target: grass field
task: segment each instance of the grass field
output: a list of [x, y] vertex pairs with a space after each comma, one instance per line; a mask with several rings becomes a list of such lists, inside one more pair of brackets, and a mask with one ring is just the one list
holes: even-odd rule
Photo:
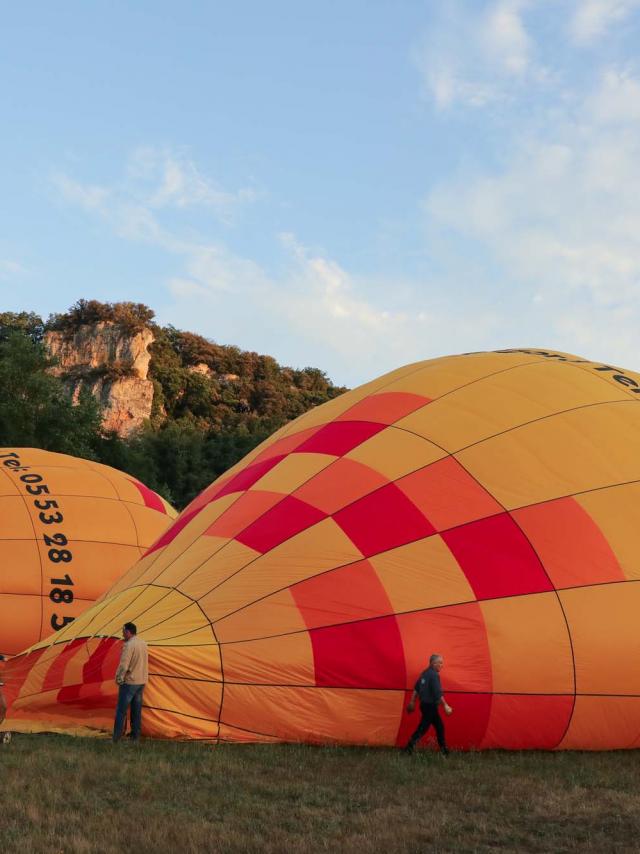
[[192, 743], [143, 742], [139, 746], [56, 736], [16, 736], [10, 745], [0, 748], [0, 852], [174, 852], [455, 851], [640, 851], [640, 753], [454, 753], [447, 761], [429, 750], [409, 757], [392, 750], [321, 748], [298, 746], [211, 746]]

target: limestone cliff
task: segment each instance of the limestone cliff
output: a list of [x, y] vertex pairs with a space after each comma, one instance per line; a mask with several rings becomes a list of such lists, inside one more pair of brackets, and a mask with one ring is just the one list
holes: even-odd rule
[[64, 379], [76, 399], [83, 387], [87, 387], [103, 406], [103, 429], [116, 431], [120, 436], [127, 437], [151, 416], [154, 390], [152, 381], [148, 377], [150, 358], [149, 347], [154, 340], [154, 333], [147, 327], [133, 333], [121, 325], [108, 321], [101, 322], [82, 325], [71, 332], [50, 331], [45, 334], [44, 343], [50, 354], [59, 363], [51, 371]]

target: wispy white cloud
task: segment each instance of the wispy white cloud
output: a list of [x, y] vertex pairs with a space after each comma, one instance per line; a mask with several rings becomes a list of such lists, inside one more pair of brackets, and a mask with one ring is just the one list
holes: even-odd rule
[[117, 236], [129, 241], [149, 245], [185, 259], [185, 275], [172, 280], [170, 288], [184, 292], [195, 292], [203, 286], [225, 290], [231, 289], [231, 273], [223, 244], [200, 239], [182, 224], [181, 215], [188, 207], [199, 206], [215, 209], [219, 221], [228, 222], [239, 205], [254, 200], [255, 196], [248, 190], [229, 192], [218, 189], [214, 181], [202, 175], [193, 162], [172, 152], [151, 147], [135, 149], [127, 161], [123, 178], [107, 187], [81, 182], [62, 172], [57, 172], [51, 177], [52, 185], [63, 202], [78, 207], [87, 213], [101, 218]]
[[168, 286], [180, 305], [181, 316], [195, 318], [204, 311], [220, 319], [237, 317], [229, 330], [253, 330], [254, 342], [261, 341], [265, 328], [281, 340], [278, 357], [295, 364], [301, 364], [300, 352], [306, 352], [301, 362], [320, 364], [341, 382], [353, 383], [360, 378], [383, 372], [400, 364], [444, 352], [476, 345], [501, 323], [495, 312], [490, 310], [466, 315], [457, 308], [440, 305], [429, 297], [430, 288], [422, 295], [412, 292], [413, 307], [422, 302], [420, 310], [399, 310], [388, 307], [395, 283], [379, 283], [387, 298], [375, 298], [369, 293], [371, 283], [353, 275], [325, 254], [310, 251], [290, 233], [278, 235], [282, 253], [279, 276], [275, 276], [250, 259], [240, 257], [221, 246], [196, 246], [185, 260], [189, 276], [171, 280]]
[[[272, 235], [272, 253], [277, 259], [276, 272], [230, 248], [224, 235], [197, 234], [181, 220], [185, 206], [158, 203], [158, 193], [141, 193], [137, 182], [159, 173], [141, 161], [139, 151], [130, 163], [123, 180], [107, 188], [83, 184], [66, 175], [56, 175], [55, 184], [63, 199], [102, 221], [121, 239], [150, 246], [177, 258], [182, 269], [164, 282], [173, 302], [170, 321], [209, 334], [224, 328], [224, 341], [241, 340], [246, 346], [263, 347], [288, 363], [320, 364], [339, 381], [351, 383], [406, 362], [443, 352], [477, 348], [490, 330], [501, 324], [494, 310], [464, 312], [436, 296], [434, 282], [407, 283], [407, 300], [398, 299], [398, 281], [371, 281], [349, 272], [325, 252], [309, 250], [290, 233]], [[161, 181], [159, 194], [178, 197], [178, 189], [169, 193]], [[202, 329], [206, 318], [213, 318], [208, 329]], [[273, 345], [274, 337], [280, 342], [276, 349]], [[213, 184], [203, 176], [205, 186]]]
[[518, 75], [525, 72], [530, 62], [532, 47], [532, 42], [523, 23], [522, 14], [528, 4], [522, 0], [501, 0], [490, 8], [481, 26], [479, 35], [486, 45], [486, 54], [494, 57], [496, 62], [504, 68], [507, 72]]
[[[445, 180], [429, 194], [424, 204], [430, 228], [448, 234], [469, 252], [482, 253], [508, 291], [519, 292], [525, 311], [527, 300], [533, 308], [528, 322], [535, 322], [568, 350], [595, 345], [621, 360], [638, 364], [637, 329], [640, 319], [640, 197], [636, 190], [640, 183], [640, 118], [637, 98], [640, 82], [626, 71], [603, 69], [594, 91], [575, 92], [573, 109], [557, 115], [555, 122], [535, 124], [512, 138], [511, 154], [498, 170], [476, 167], [454, 179]], [[516, 316], [512, 322], [515, 329], [523, 322]]]
[[569, 24], [569, 31], [574, 41], [583, 45], [590, 45], [602, 37], [611, 27], [621, 22], [640, 6], [639, 0], [576, 0]]
[[497, 311], [488, 308], [483, 311], [461, 311], [460, 307], [438, 297], [435, 283], [413, 282], [410, 288], [410, 304], [405, 303], [403, 308], [392, 308], [390, 296], [400, 283], [392, 280], [380, 283], [383, 299], [373, 299], [370, 293], [372, 283], [348, 272], [332, 258], [302, 246], [292, 234], [281, 234], [280, 239], [289, 257], [288, 272], [279, 287], [272, 289], [270, 298], [277, 294], [275, 305], [283, 320], [282, 326], [293, 330], [307, 342], [313, 343], [313, 351], [326, 353], [332, 364], [349, 365], [351, 375], [371, 376], [410, 361], [465, 347], [465, 342], [485, 340], [501, 324]]
[[601, 74], [599, 83], [592, 93], [587, 96], [585, 104], [586, 117], [597, 125], [612, 124], [625, 125], [635, 123], [640, 123], [640, 80], [634, 78], [629, 71], [612, 68], [607, 68]]
[[[564, 59], [541, 43], [539, 7], [558, 10], [556, 32], [568, 50], [585, 57], [582, 45], [627, 15], [632, 0], [593, 16], [578, 26], [578, 0], [493, 0], [482, 3], [439, 3], [430, 29], [415, 59], [422, 71], [425, 88], [441, 110], [432, 121], [447, 122], [446, 108], [467, 109], [478, 124], [499, 115], [502, 145], [491, 165], [467, 148], [459, 173], [447, 175], [425, 195], [424, 206], [429, 255], [424, 274], [409, 281], [373, 280], [350, 268], [324, 249], [310, 249], [293, 234], [269, 234], [270, 223], [264, 223], [261, 261], [227, 228], [257, 196], [252, 189], [223, 187], [182, 152], [151, 147], [133, 151], [121, 179], [108, 186], [82, 183], [61, 173], [53, 181], [62, 199], [105, 222], [120, 238], [153, 247], [171, 256], [171, 273], [163, 284], [172, 301], [171, 322], [250, 347], [262, 347], [285, 361], [321, 364], [339, 381], [354, 382], [405, 362], [441, 353], [534, 343], [637, 364], [637, 328], [640, 323], [640, 196], [640, 79], [631, 62], [592, 67], [574, 76], [551, 65]], [[501, 108], [480, 114], [477, 108], [491, 104]], [[568, 40], [569, 26], [580, 46]]]
[[20, 263], [14, 260], [5, 258], [4, 259], [0, 258], [0, 280], [9, 280], [19, 276], [27, 274], [28, 272], [27, 268]]
[[[452, 0], [446, 3], [434, 5], [424, 38], [413, 52], [413, 59], [422, 74], [424, 91], [440, 110], [455, 106], [477, 108], [507, 103], [520, 99], [530, 107], [544, 94], [571, 97], [571, 87], [566, 78], [576, 69], [572, 51], [583, 57], [582, 48], [595, 46], [617, 27], [629, 23], [634, 12], [640, 9], [640, 0], [500, 0]], [[542, 36], [544, 23], [548, 35]], [[548, 44], [550, 34], [554, 46]], [[590, 71], [583, 66], [582, 73]]]
[[213, 295], [217, 298], [228, 295], [231, 299], [258, 296], [261, 291], [269, 290], [273, 285], [260, 265], [249, 259], [241, 257], [231, 251], [221, 243], [193, 243], [176, 241], [171, 248], [185, 257], [185, 276], [169, 283], [171, 291], [177, 296], [183, 296], [188, 293]]
[[51, 183], [64, 201], [74, 204], [89, 212], [99, 212], [105, 208], [109, 195], [109, 190], [104, 187], [98, 185], [84, 184], [73, 179], [64, 173], [56, 172], [51, 177]]
[[249, 187], [231, 191], [223, 189], [218, 183], [203, 175], [192, 160], [181, 152], [148, 146], [135, 149], [128, 159], [123, 179], [108, 187], [79, 181], [59, 170], [51, 176], [51, 183], [63, 201], [73, 204], [87, 211], [109, 215], [116, 209], [120, 217], [123, 236], [147, 235], [151, 240], [156, 227], [154, 213], [163, 210], [182, 210], [199, 207], [210, 210], [220, 223], [233, 223], [242, 207], [255, 201], [259, 196], [258, 192]]
[[[355, 280], [334, 260], [316, 253], [312, 253], [298, 242], [292, 233], [280, 234], [280, 240], [290, 259], [289, 284], [279, 301], [281, 311], [297, 329], [303, 330], [305, 334], [331, 341], [334, 349], [352, 356], [358, 351], [369, 350], [364, 346], [367, 339], [383, 341], [391, 348], [396, 349], [408, 343], [405, 337], [412, 325], [408, 315], [377, 306], [362, 295]], [[415, 318], [418, 326], [427, 319], [425, 313]]]
[[258, 195], [257, 191], [249, 186], [233, 192], [223, 189], [218, 183], [203, 175], [193, 160], [183, 153], [170, 150], [151, 147], [140, 147], [133, 152], [129, 160], [128, 175], [132, 178], [143, 182], [146, 186], [144, 193], [146, 204], [155, 209], [167, 207], [186, 208], [200, 206], [212, 209], [219, 218], [225, 221], [232, 219], [240, 206], [255, 201]]
[[525, 24], [525, 15], [531, 4], [530, 0], [494, 0], [484, 4], [452, 2], [436, 6], [428, 30], [421, 44], [413, 53], [414, 61], [422, 73], [426, 92], [439, 108], [447, 108], [457, 104], [464, 106], [479, 107], [510, 97], [512, 90], [526, 82], [543, 82], [549, 74], [536, 58], [535, 45]]

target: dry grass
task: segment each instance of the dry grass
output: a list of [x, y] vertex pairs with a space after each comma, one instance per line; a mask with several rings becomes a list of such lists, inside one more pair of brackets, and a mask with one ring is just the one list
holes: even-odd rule
[[17, 736], [11, 745], [0, 748], [0, 852], [40, 852], [207, 852], [299, 852], [536, 851], [637, 851], [640, 843], [640, 753], [624, 752], [597, 754], [488, 753], [452, 755], [448, 762], [430, 752], [409, 757], [392, 750], [313, 748], [302, 746], [224, 746], [213, 748], [202, 744], [147, 742], [137, 746], [54, 736]]

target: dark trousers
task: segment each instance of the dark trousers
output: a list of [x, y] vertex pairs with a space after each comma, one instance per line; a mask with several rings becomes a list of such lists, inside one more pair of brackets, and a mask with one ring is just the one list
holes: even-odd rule
[[124, 728], [128, 709], [130, 706], [131, 730], [131, 739], [138, 739], [140, 735], [142, 714], [142, 708], [144, 685], [121, 684], [119, 689], [113, 733], [113, 740], [116, 741], [121, 738]]
[[446, 745], [444, 724], [439, 713], [439, 706], [435, 704], [421, 703], [420, 706], [422, 716], [420, 723], [408, 742], [407, 748], [410, 752], [426, 733], [432, 724], [436, 732], [437, 741], [441, 751], [446, 754], [448, 751]]

